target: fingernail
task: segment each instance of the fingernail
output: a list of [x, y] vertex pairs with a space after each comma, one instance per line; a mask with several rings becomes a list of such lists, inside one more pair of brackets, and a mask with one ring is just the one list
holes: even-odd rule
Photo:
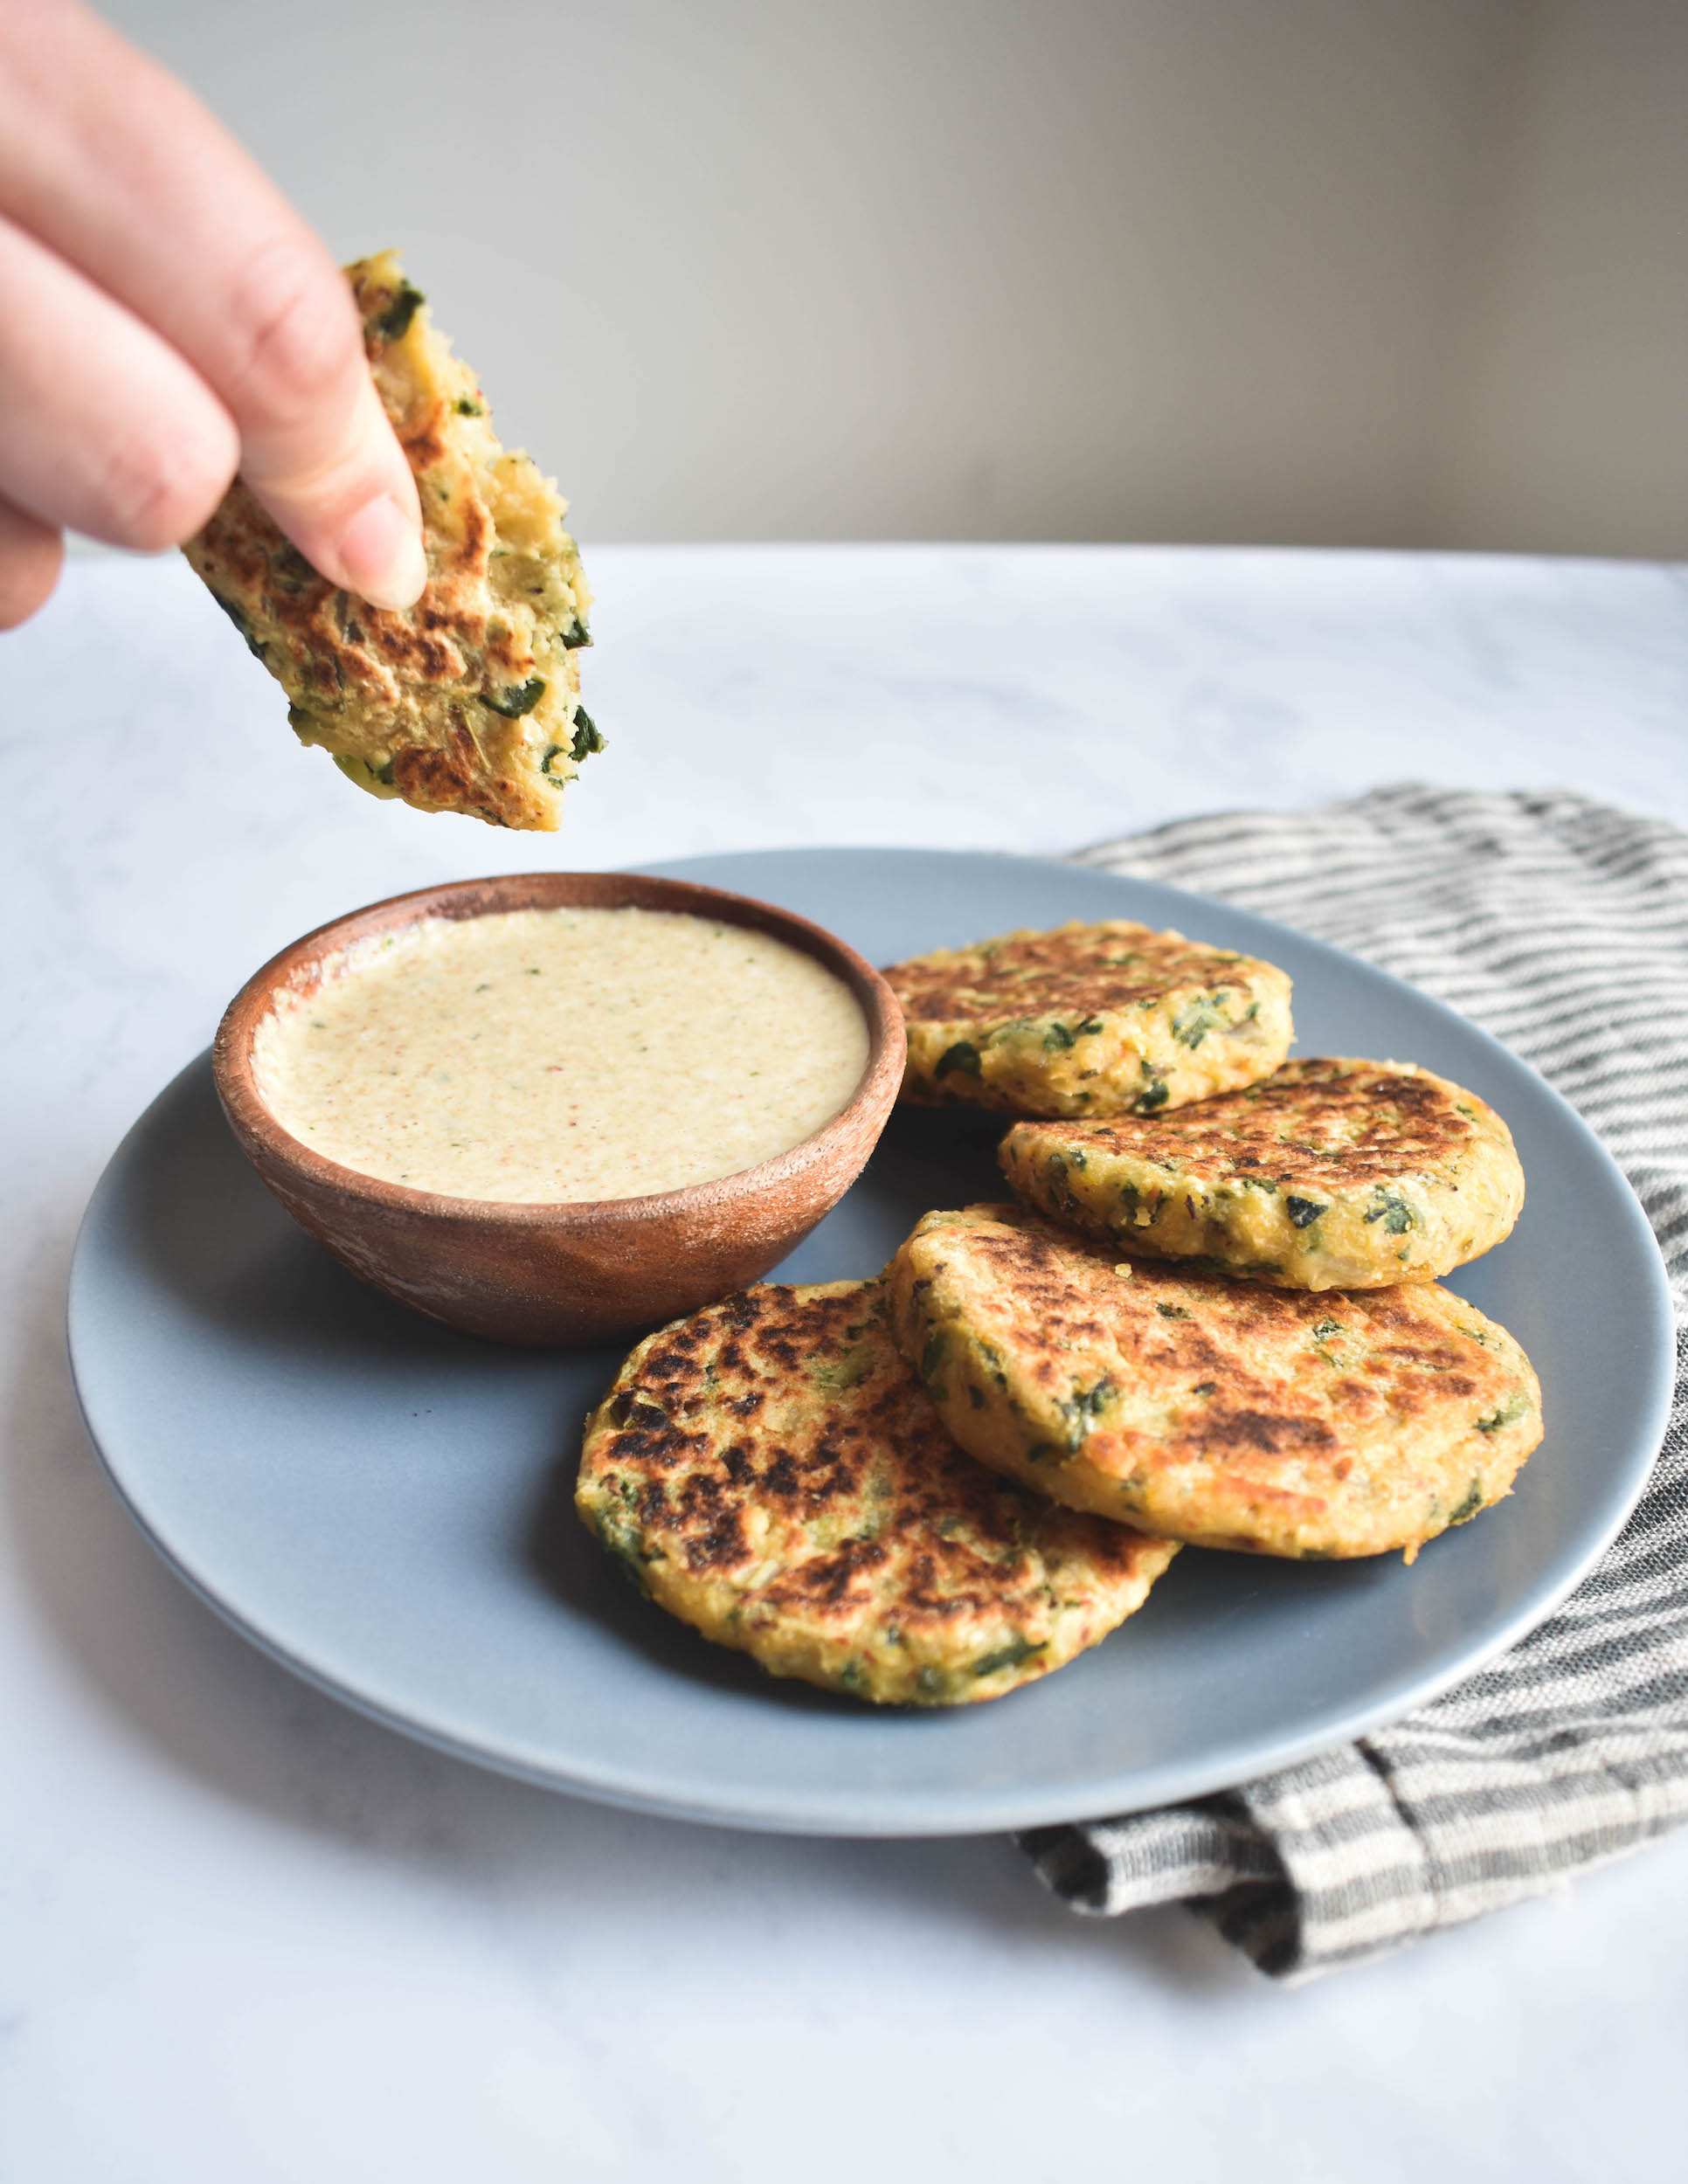
[[426, 584], [428, 570], [421, 539], [412, 518], [390, 496], [383, 494], [372, 499], [345, 524], [337, 543], [348, 587], [376, 607], [400, 610], [414, 605]]

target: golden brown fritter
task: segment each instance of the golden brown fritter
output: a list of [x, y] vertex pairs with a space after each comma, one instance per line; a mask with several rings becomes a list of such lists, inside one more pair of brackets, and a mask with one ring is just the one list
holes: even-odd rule
[[1477, 1095], [1414, 1066], [1341, 1059], [1296, 1059], [1263, 1082], [1153, 1119], [1121, 1117], [1098, 1123], [1020, 1123], [1006, 1135], [999, 1157], [1011, 1185], [1030, 1204], [1132, 1254], [1172, 1258], [1277, 1286], [1311, 1289], [1371, 1288], [1440, 1275], [1485, 1252], [1511, 1232], [1524, 1201], [1524, 1178], [1505, 1123]]
[[902, 1097], [918, 1104], [967, 1104], [1039, 1117], [1152, 1114], [1257, 1081], [1282, 1063], [1292, 1038], [1289, 977], [1269, 964], [1121, 919], [1010, 933], [963, 950], [940, 950], [893, 965], [885, 971], [908, 1019], [909, 1056]]
[[654, 1334], [633, 1351], [587, 1428], [576, 1500], [583, 1518], [656, 1602], [719, 1643], [751, 1654], [767, 1670], [881, 1702], [936, 1706], [989, 1699], [1043, 1675], [1099, 1640], [1138, 1607], [1176, 1549], [1123, 1524], [1074, 1513], [995, 1477], [958, 1448], [891, 1340], [879, 1282], [841, 1282], [803, 1288], [758, 1284]]
[[348, 267], [377, 387], [418, 480], [430, 578], [417, 605], [401, 612], [374, 608], [329, 584], [301, 556], [239, 480], [185, 554], [253, 650], [288, 694], [290, 722], [303, 743], [322, 745], [359, 787], [430, 811], [460, 812], [516, 829], [556, 829], [564, 785], [602, 739], [578, 702], [578, 650], [587, 644], [590, 597], [573, 540], [563, 524], [567, 505], [525, 454], [501, 448], [475, 378], [431, 324], [424, 297], [405, 280], [394, 252]]
[[1417, 1546], [1503, 1496], [1542, 1433], [1539, 1382], [1518, 1344], [1464, 1300], [1431, 1282], [1314, 1296], [1131, 1262], [1014, 1206], [982, 1206], [926, 1216], [889, 1268], [896, 1336], [956, 1438], [979, 1460], [1061, 1500], [1195, 1544], [1306, 1559], [1347, 1558]]

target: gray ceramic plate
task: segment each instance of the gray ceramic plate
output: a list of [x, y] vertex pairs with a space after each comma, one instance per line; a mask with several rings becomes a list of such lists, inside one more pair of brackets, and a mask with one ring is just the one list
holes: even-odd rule
[[[1454, 1283], [1523, 1340], [1543, 1379], [1548, 1432], [1510, 1502], [1429, 1547], [1419, 1559], [1304, 1565], [1186, 1551], [1137, 1618], [1065, 1670], [997, 1703], [943, 1713], [885, 1712], [768, 1678], [641, 1602], [574, 1520], [571, 1497], [582, 1415], [611, 1377], [618, 1355], [515, 1353], [452, 1334], [365, 1290], [293, 1227], [247, 1168], [218, 1115], [205, 1060], [186, 1069], [135, 1126], [94, 1193], [78, 1248], [69, 1303], [72, 1357], [85, 1415], [114, 1483], [143, 1530], [182, 1578], [246, 1635], [310, 1681], [385, 1722], [464, 1757], [578, 1794], [657, 1811], [773, 1829], [882, 1835], [973, 1832], [1144, 1807], [1218, 1788], [1342, 1740], [1428, 1699], [1547, 1614], [1620, 1527], [1659, 1444], [1671, 1381], [1668, 1295], [1653, 1237], [1619, 1171], [1575, 1115], [1519, 1061], [1441, 1006], [1331, 948], [1214, 902], [1070, 867], [982, 855], [869, 849], [713, 857], [665, 869], [778, 902], [823, 923], [877, 962], [1017, 926], [1122, 914], [1269, 957], [1292, 972], [1301, 1049], [1413, 1059], [1478, 1090], [1510, 1120], [1531, 1185], [1515, 1236]], [[901, 1113], [850, 1196], [779, 1271], [796, 1281], [875, 1271], [922, 1211], [1000, 1195], [988, 1124]]]

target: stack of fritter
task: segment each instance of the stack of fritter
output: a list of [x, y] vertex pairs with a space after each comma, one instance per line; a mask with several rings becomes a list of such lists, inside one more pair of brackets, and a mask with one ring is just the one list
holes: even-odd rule
[[1435, 1279], [1503, 1239], [1522, 1206], [1523, 1178], [1505, 1124], [1478, 1098], [1414, 1066], [1341, 1060], [1288, 1061], [1290, 980], [1272, 965], [1117, 921], [1007, 936], [888, 971], [910, 1022], [905, 1099], [1014, 1113], [1000, 1158], [1023, 1204], [928, 1213], [881, 1282], [798, 1290], [764, 1284], [665, 1330], [635, 1351], [586, 1434], [579, 1508], [661, 1604], [771, 1669], [877, 1699], [934, 1704], [993, 1697], [1062, 1663], [1138, 1607], [1179, 1543], [1316, 1560], [1406, 1551], [1500, 1499], [1541, 1434], [1539, 1385], [1517, 1342]]

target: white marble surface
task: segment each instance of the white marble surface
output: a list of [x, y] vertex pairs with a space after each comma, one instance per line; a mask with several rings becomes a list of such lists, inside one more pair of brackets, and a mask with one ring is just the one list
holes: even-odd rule
[[228, 992], [275, 945], [350, 903], [440, 877], [543, 862], [600, 865], [777, 842], [926, 841], [1050, 852], [1203, 807], [1304, 804], [1406, 775], [1475, 785], [1561, 784], [1688, 821], [1688, 581], [1643, 566], [1221, 551], [790, 549], [604, 551], [589, 702], [610, 736], [554, 838], [516, 838], [362, 799], [287, 736], [274, 689], [176, 564], [82, 561], [39, 623], [2, 641], [6, 794], [0, 874], [9, 977], [0, 1297], [4, 1442], [0, 1511], [0, 2177], [8, 2184], [696, 2181], [947, 2179], [1159, 2170], [1191, 2179], [1418, 2181], [1657, 2179], [1678, 2159], [1682, 2028], [1688, 2002], [1688, 1837], [1661, 1844], [1553, 1897], [1297, 1993], [1271, 1987], [1181, 1911], [1084, 1925], [1045, 1897], [1007, 1843], [778, 1841], [626, 1816], [501, 1780], [409, 1745], [290, 1681], [183, 1593], [130, 1528], [97, 1471], [69, 1390], [60, 1336], [64, 1275], [80, 1206], [126, 1123], [208, 1035]]

